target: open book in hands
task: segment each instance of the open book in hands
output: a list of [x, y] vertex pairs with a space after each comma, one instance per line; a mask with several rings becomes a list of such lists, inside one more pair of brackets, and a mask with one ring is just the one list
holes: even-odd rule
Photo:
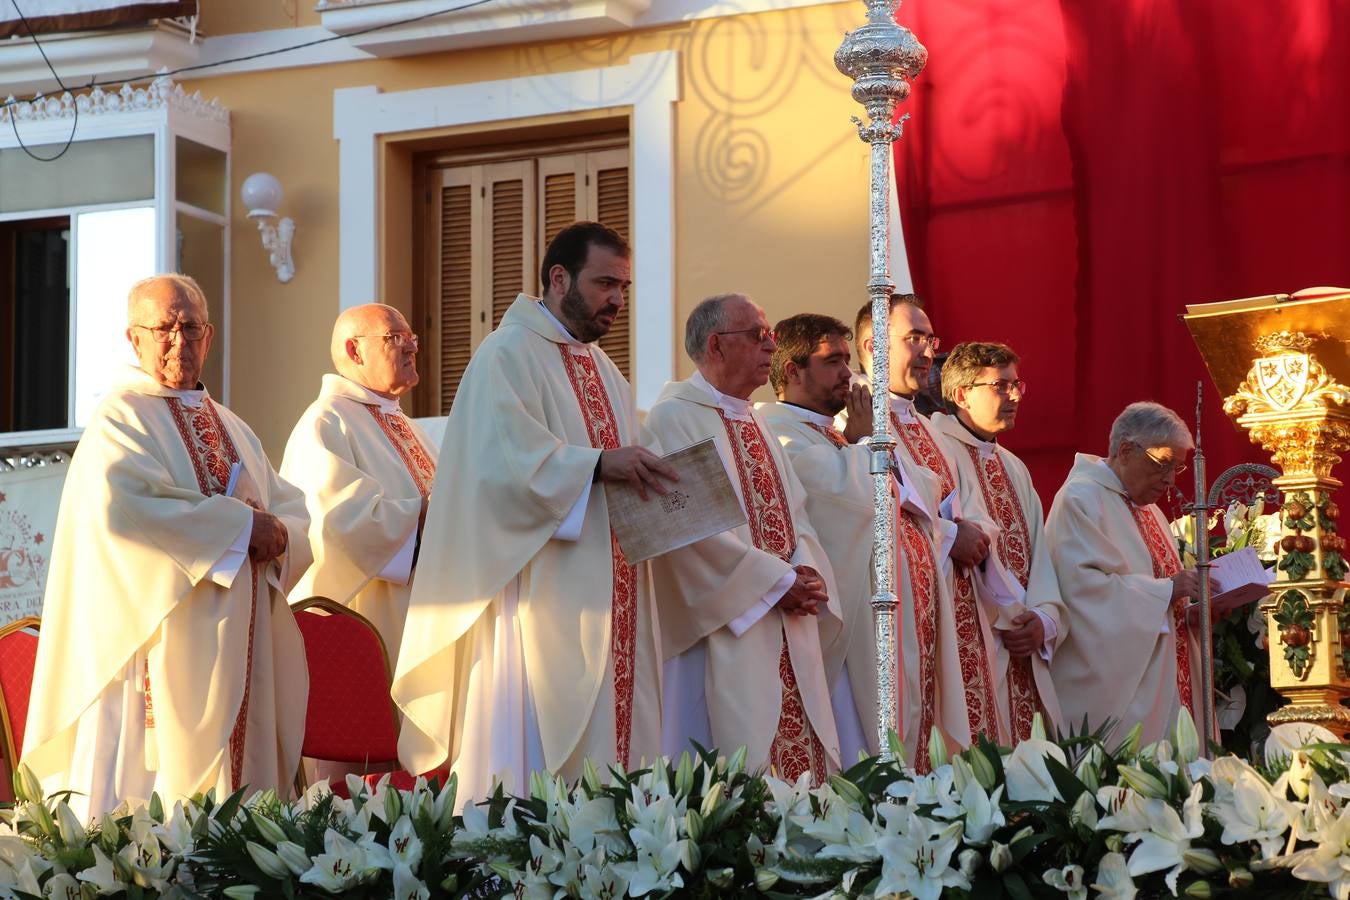
[[[1211, 622], [1239, 608], [1264, 598], [1270, 593], [1269, 584], [1271, 577], [1258, 558], [1253, 547], [1248, 548], [1217, 558], [1211, 563], [1210, 574], [1218, 591], [1211, 599]], [[1194, 627], [1199, 624], [1199, 603], [1193, 601], [1187, 608], [1188, 624]]]

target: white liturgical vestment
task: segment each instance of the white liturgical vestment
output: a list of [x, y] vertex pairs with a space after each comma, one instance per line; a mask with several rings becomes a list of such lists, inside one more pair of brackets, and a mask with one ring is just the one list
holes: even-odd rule
[[[1059, 707], [1047, 663], [1066, 632], [1064, 607], [1044, 531], [1041, 504], [1025, 464], [998, 442], [979, 439], [954, 416], [936, 412], [929, 421], [948, 442], [951, 457], [957, 467], [963, 516], [978, 525], [991, 540], [990, 554], [974, 578], [983, 613], [993, 632], [994, 678], [1001, 742], [1010, 746], [1030, 736], [1034, 713], [1041, 712], [1050, 728], [1062, 725]], [[1045, 637], [1041, 650], [1028, 656], [1012, 658], [998, 633], [1015, 628], [1011, 622], [1028, 609], [1040, 616]]]
[[396, 399], [385, 398], [340, 375], [328, 374], [323, 379], [320, 394], [302, 415], [288, 441], [279, 473], [304, 492], [311, 523], [309, 535], [314, 561], [291, 592], [292, 604], [320, 595], [348, 606], [372, 622], [384, 641], [392, 667], [396, 662], [407, 608], [422, 498], [429, 493], [435, 472], [432, 444], [403, 413]]
[[[688, 749], [689, 739], [708, 739], [725, 753], [746, 746], [748, 768], [770, 764], [788, 781], [807, 771], [817, 784], [841, 763], [822, 650], [840, 639], [842, 625], [831, 567], [805, 512], [806, 496], [786, 456], [748, 401], [721, 394], [698, 373], [687, 381], [668, 383], [647, 417], [647, 429], [663, 449], [679, 449], [712, 437], [748, 520], [746, 524], [666, 554], [653, 561], [664, 649], [676, 696], [668, 695], [666, 752]], [[812, 566], [824, 578], [831, 600], [815, 617], [784, 614], [775, 604], [795, 581], [794, 565]], [[698, 720], [706, 717], [707, 736]]]
[[[124, 799], [177, 798], [213, 788], [225, 792], [241, 787], [289, 789], [300, 758], [308, 683], [302, 642], [285, 591], [309, 562], [304, 503], [300, 491], [276, 477], [256, 437], [240, 419], [199, 391], [178, 391], [162, 386], [140, 370], [129, 367], [95, 410], [70, 465], [57, 523], [22, 762], [35, 772], [46, 791], [75, 790], [70, 802], [78, 815], [103, 815]], [[254, 513], [244, 501], [224, 494], [237, 461], [258, 505], [279, 517], [288, 531], [289, 549], [279, 560], [255, 565], [247, 554]]]
[[1181, 703], [1191, 704], [1190, 673], [1199, 651], [1177, 604], [1171, 603], [1172, 575], [1181, 570], [1176, 545], [1162, 513], [1156, 505], [1138, 506], [1130, 501], [1120, 481], [1102, 458], [1078, 453], [1068, 478], [1053, 500], [1045, 532], [1068, 617], [1068, 635], [1054, 653], [1051, 672], [1066, 724], [1078, 729], [1086, 715], [1089, 730], [1109, 719], [1116, 723], [1118, 737], [1141, 722], [1145, 744], [1169, 734]]
[[399, 740], [400, 760], [410, 771], [425, 772], [449, 760], [460, 779], [460, 799], [483, 799], [497, 775], [511, 792], [527, 791], [529, 769], [545, 769], [576, 779], [587, 756], [599, 765], [633, 766], [658, 754], [660, 734], [659, 652], [646, 564], [629, 565], [611, 531], [603, 487], [593, 479], [602, 450], [636, 443], [635, 412], [628, 383], [600, 348], [574, 340], [540, 302], [521, 294], [475, 353], [458, 388], [441, 448], [392, 693], [405, 717]]

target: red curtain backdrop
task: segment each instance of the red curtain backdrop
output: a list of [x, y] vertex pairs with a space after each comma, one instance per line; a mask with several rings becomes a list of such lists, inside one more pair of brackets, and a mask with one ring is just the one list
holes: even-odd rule
[[[895, 154], [899, 195], [913, 279], [947, 348], [961, 340], [1000, 340], [1018, 350], [1031, 391], [1007, 444], [1027, 461], [1047, 507], [1078, 450], [1105, 454], [1109, 425], [1126, 403], [1147, 398], [1167, 404], [1193, 424], [1196, 380], [1204, 382], [1203, 436], [1211, 480], [1234, 462], [1269, 461], [1221, 411], [1220, 399], [1180, 318], [1186, 304], [1286, 292], [1316, 285], [1350, 285], [1350, 0], [906, 0], [898, 16], [930, 50], [930, 60], [904, 110], [912, 114]], [[1193, 487], [1189, 471], [1182, 486], [1188, 499]]]

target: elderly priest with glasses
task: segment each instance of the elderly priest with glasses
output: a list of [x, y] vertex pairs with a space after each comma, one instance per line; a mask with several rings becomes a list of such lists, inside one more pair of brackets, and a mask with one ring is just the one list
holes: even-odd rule
[[1198, 593], [1200, 577], [1195, 569], [1183, 569], [1169, 525], [1156, 504], [1183, 471], [1194, 442], [1186, 426], [1172, 410], [1151, 401], [1128, 405], [1111, 426], [1108, 458], [1078, 453], [1067, 479], [1053, 500], [1045, 531], [1068, 616], [1068, 633], [1051, 660], [1051, 673], [1067, 727], [1080, 728], [1085, 716], [1090, 730], [1113, 721], [1120, 735], [1142, 722], [1145, 744], [1167, 735], [1182, 704], [1199, 718], [1199, 640], [1188, 625], [1185, 606]]
[[304, 503], [301, 493], [275, 475], [257, 438], [243, 421], [210, 398], [199, 380], [213, 336], [205, 297], [195, 281], [182, 275], [160, 275], [136, 283], [129, 294], [127, 334], [140, 365], [124, 371], [90, 418], [70, 466], [58, 516], [22, 762], [34, 771], [46, 792], [72, 790], [71, 805], [80, 816], [101, 816], [129, 798], [179, 797], [216, 788], [218, 798], [238, 788], [284, 788], [290, 784], [299, 762], [308, 682], [300, 636], [284, 595], [310, 561]]
[[418, 341], [400, 311], [388, 305], [372, 303], [345, 310], [334, 323], [330, 351], [337, 374], [324, 374], [318, 398], [307, 409], [291, 433], [281, 465], [281, 476], [303, 490], [311, 519], [310, 540], [315, 560], [290, 596], [296, 603], [319, 595], [346, 605], [370, 621], [383, 639], [392, 667], [397, 657], [407, 610], [413, 568], [435, 470], [433, 445], [403, 413], [398, 399], [419, 382], [416, 360]]

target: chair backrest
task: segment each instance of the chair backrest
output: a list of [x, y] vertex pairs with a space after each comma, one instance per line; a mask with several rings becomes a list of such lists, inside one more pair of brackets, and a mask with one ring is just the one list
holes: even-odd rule
[[4, 730], [4, 767], [10, 777], [5, 783], [12, 781], [13, 770], [22, 750], [33, 679], [40, 621], [38, 617], [24, 617], [0, 628], [0, 723]]
[[398, 716], [390, 695], [391, 673], [383, 641], [370, 621], [354, 611], [326, 598], [315, 598], [294, 606], [295, 617], [304, 641], [310, 683], [302, 754], [315, 759], [367, 764], [396, 762], [397, 758]]
[[1245, 463], [1230, 467], [1220, 474], [1210, 487], [1207, 503], [1212, 507], [1225, 510], [1233, 501], [1239, 501], [1250, 508], [1257, 499], [1263, 499], [1268, 509], [1279, 505], [1279, 492], [1272, 480], [1279, 476], [1279, 470], [1267, 465], [1254, 463]]

